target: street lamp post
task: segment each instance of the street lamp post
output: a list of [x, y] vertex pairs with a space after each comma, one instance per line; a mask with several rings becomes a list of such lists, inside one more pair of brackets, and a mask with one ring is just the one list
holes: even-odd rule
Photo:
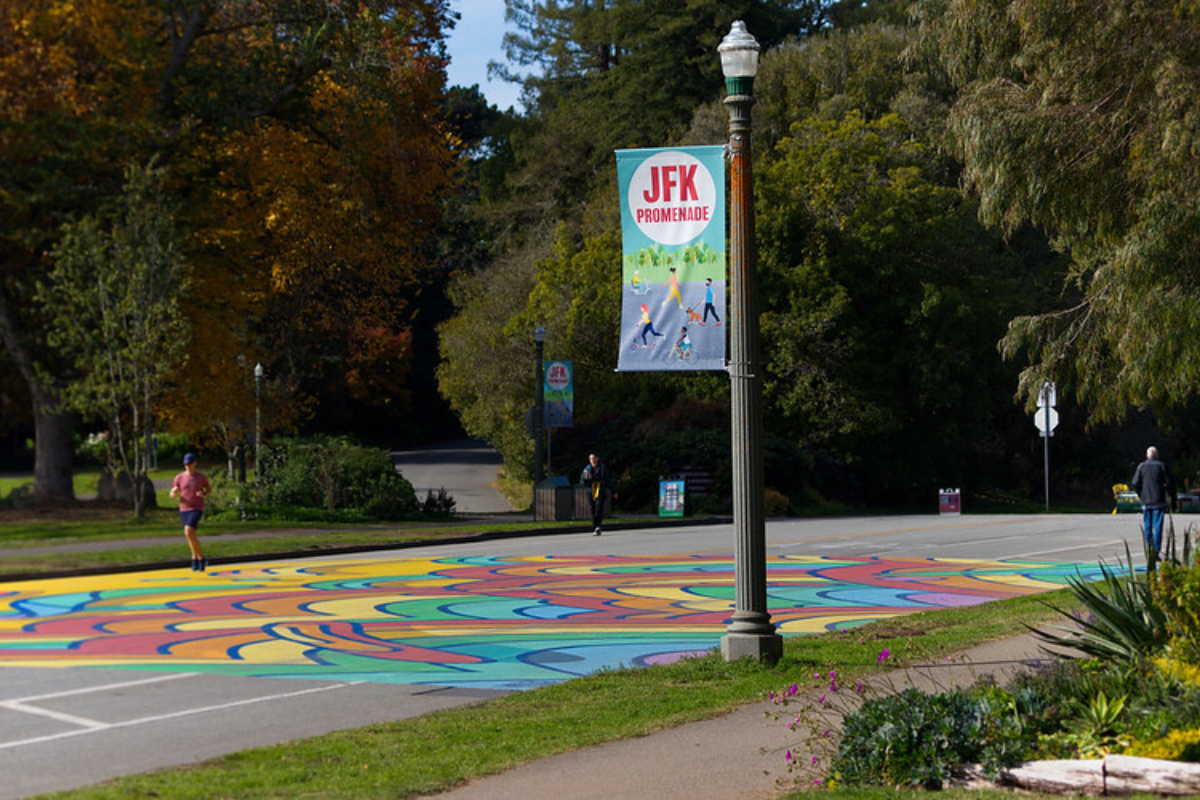
[[718, 47], [727, 89], [725, 101], [730, 117], [730, 311], [729, 316], [731, 397], [735, 547], [735, 610], [720, 647], [726, 662], [748, 657], [773, 663], [782, 656], [782, 637], [775, 631], [767, 606], [761, 403], [762, 390], [756, 270], [751, 147], [751, 110], [755, 102], [752, 92], [760, 45], [738, 20]]
[[535, 406], [533, 425], [535, 450], [534, 481], [535, 487], [542, 482], [544, 475], [544, 458], [543, 454], [544, 444], [544, 377], [543, 373], [544, 365], [544, 346], [546, 338], [546, 330], [539, 324], [535, 330], [534, 335], [536, 350], [536, 373]]
[[261, 468], [261, 438], [262, 434], [261, 419], [261, 385], [264, 374], [262, 363], [256, 363], [254, 370], [256, 404], [255, 415], [255, 477], [256, 483], [261, 484], [262, 475]]

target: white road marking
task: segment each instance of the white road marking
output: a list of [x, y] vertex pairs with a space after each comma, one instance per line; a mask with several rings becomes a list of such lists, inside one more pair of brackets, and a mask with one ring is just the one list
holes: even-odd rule
[[[270, 701], [292, 698], [360, 685], [362, 681], [356, 681], [310, 688], [291, 692], [268, 695], [225, 703], [182, 710], [166, 714], [150, 716], [116, 723], [105, 723], [27, 706], [22, 700], [0, 702], [0, 707], [16, 711], [40, 715], [79, 725], [80, 729], [0, 744], [0, 750], [9, 749], [63, 739], [85, 734], [130, 727]], [[135, 684], [119, 684], [60, 693], [56, 695], [44, 695], [35, 699], [44, 699], [126, 686]], [[179, 675], [174, 677], [187, 677], [187, 675]], [[155, 681], [144, 681], [139, 683], [149, 683]]]
[[137, 680], [92, 686], [52, 693], [19, 698], [9, 701], [0, 701], [0, 707], [8, 702], [27, 703], [112, 690], [130, 687], [139, 686], [185, 678], [195, 677], [198, 673], [172, 673]]

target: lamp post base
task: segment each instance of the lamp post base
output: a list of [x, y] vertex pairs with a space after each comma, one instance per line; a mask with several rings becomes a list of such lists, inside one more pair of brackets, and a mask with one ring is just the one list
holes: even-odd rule
[[781, 658], [783, 649], [782, 637], [778, 634], [772, 633], [734, 633], [730, 632], [721, 638], [721, 651], [723, 660], [727, 662], [735, 661], [749, 657], [761, 662], [774, 664]]

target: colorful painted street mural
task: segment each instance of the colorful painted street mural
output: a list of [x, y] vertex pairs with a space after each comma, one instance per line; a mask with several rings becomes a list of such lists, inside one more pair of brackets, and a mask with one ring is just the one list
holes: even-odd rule
[[[734, 567], [730, 557], [679, 555], [296, 561], [212, 568], [206, 576], [183, 570], [0, 583], [0, 666], [47, 667], [80, 666], [524, 690], [608, 668], [664, 662], [717, 647], [732, 612]], [[808, 634], [850, 627], [884, 617], [982, 602], [1059, 588], [1071, 576], [1097, 577], [1097, 569], [1067, 564], [942, 559], [842, 558], [794, 557], [768, 559], [769, 609], [783, 635]]]

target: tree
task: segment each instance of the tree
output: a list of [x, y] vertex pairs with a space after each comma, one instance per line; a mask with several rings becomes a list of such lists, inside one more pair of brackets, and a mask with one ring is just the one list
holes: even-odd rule
[[1009, 229], [1028, 221], [1051, 232], [1072, 263], [1063, 283], [1068, 297], [1078, 289], [1079, 301], [1013, 320], [1003, 344], [1006, 355], [1028, 354], [1031, 364], [1022, 372], [1021, 389], [1031, 405], [1044, 380], [1050, 379], [1088, 405], [1095, 421], [1119, 420], [1130, 406], [1161, 411], [1195, 398], [1200, 371], [1200, 305], [1195, 288], [1200, 278], [1200, 100], [1200, 30], [1194, 20], [1195, 3], [1172, 0], [1102, 0], [1090, 3], [935, 0], [918, 5], [924, 48], [939, 58], [961, 92], [949, 122], [955, 151], [965, 164], [965, 186], [979, 195], [982, 220]]
[[974, 223], [974, 208], [954, 187], [938, 181], [943, 172], [935, 151], [913, 139], [911, 129], [893, 114], [870, 123], [853, 111], [838, 121], [811, 120], [794, 125], [759, 181], [759, 234], [764, 304], [763, 329], [768, 377], [765, 389], [774, 429], [792, 430], [801, 444], [832, 452], [856, 468], [873, 502], [900, 502], [919, 497], [940, 481], [961, 480], [964, 475], [1002, 477], [990, 465], [997, 453], [989, 449], [995, 433], [1021, 417], [1007, 400], [1015, 376], [1005, 369], [993, 346], [1020, 295], [1023, 264]]
[[131, 138], [122, 135], [122, 128], [113, 118], [109, 99], [120, 98], [118, 105], [134, 104], [148, 89], [131, 68], [143, 52], [122, 34], [145, 21], [137, 11], [123, 4], [98, 2], [65, 5], [45, 0], [0, 5], [0, 217], [6, 221], [0, 229], [0, 342], [26, 385], [35, 431], [35, 496], [42, 502], [60, 502], [74, 498], [72, 478], [73, 419], [62, 403], [62, 390], [72, 376], [69, 365], [45, 341], [47, 322], [33, 298], [38, 283], [49, 267], [45, 257], [68, 214], [83, 208], [105, 193], [116, 192], [121, 183], [120, 164], [129, 163]]
[[502, 208], [505, 215], [537, 224], [545, 219], [572, 218], [596, 188], [611, 186], [613, 149], [659, 146], [679, 140], [697, 105], [719, 97], [724, 84], [716, 48], [734, 20], [743, 19], [765, 49], [789, 36], [817, 29], [823, 20], [821, 2], [772, 0], [695, 0], [682, 10], [677, 0], [577, 0], [549, 3], [508, 0], [508, 20], [517, 29], [505, 35], [505, 50], [511, 64], [534, 69], [521, 78], [529, 111], [524, 124], [513, 131], [514, 169], [510, 176], [513, 199]]
[[689, 4], [686, 13], [672, 0], [533, 3], [509, 0], [509, 17], [518, 29], [505, 40], [511, 64], [535, 69], [524, 78], [529, 115], [514, 123], [504, 162], [510, 166], [505, 191], [487, 194], [479, 215], [490, 224], [502, 251], [492, 266], [456, 276], [452, 294], [459, 312], [441, 328], [439, 385], [471, 433], [486, 437], [517, 471], [530, 464], [532, 447], [520, 421], [534, 400], [532, 331], [540, 323], [547, 327], [547, 356], [574, 359], [581, 420], [614, 413], [642, 413], [669, 406], [686, 385], [704, 397], [718, 391], [715, 380], [657, 376], [614, 376], [620, 272], [619, 216], [615, 196], [615, 148], [664, 145], [680, 139], [697, 105], [719, 98], [723, 85], [716, 47], [734, 19], [744, 19], [765, 46], [818, 23], [822, 3], [750, 0], [734, 3], [705, 0]]
[[38, 297], [50, 322], [49, 343], [70, 360], [79, 377], [64, 389], [67, 406], [87, 417], [104, 419], [109, 434], [107, 451], [110, 472], [132, 476], [134, 513], [142, 516], [154, 404], [163, 390], [164, 379], [185, 360], [189, 330], [179, 302], [190, 284], [175, 222], [174, 202], [163, 192], [163, 177], [160, 171], [135, 167], [128, 170], [126, 189], [111, 208], [67, 225], [53, 252], [54, 266]]
[[414, 274], [435, 261], [441, 197], [451, 180], [454, 145], [439, 111], [446, 62], [442, 37], [449, 23], [448, 0], [364, 0], [355, 4], [315, 0], [122, 2], [103, 0], [69, 4], [34, 0], [0, 7], [0, 213], [0, 341], [28, 385], [36, 422], [36, 492], [41, 500], [70, 497], [71, 417], [57, 412], [59, 395], [74, 378], [70, 365], [42, 335], [48, 328], [29, 298], [51, 267], [51, 253], [63, 222], [120, 193], [121, 165], [159, 158], [184, 206], [181, 213], [196, 292], [190, 308], [199, 338], [191, 370], [178, 376], [171, 418], [192, 433], [209, 427], [214, 403], [201, 410], [184, 399], [234, 397], [229, 358], [275, 355], [268, 372], [291, 391], [292, 425], [332, 386], [341, 401], [353, 393], [402, 398], [411, 311], [404, 302]]

